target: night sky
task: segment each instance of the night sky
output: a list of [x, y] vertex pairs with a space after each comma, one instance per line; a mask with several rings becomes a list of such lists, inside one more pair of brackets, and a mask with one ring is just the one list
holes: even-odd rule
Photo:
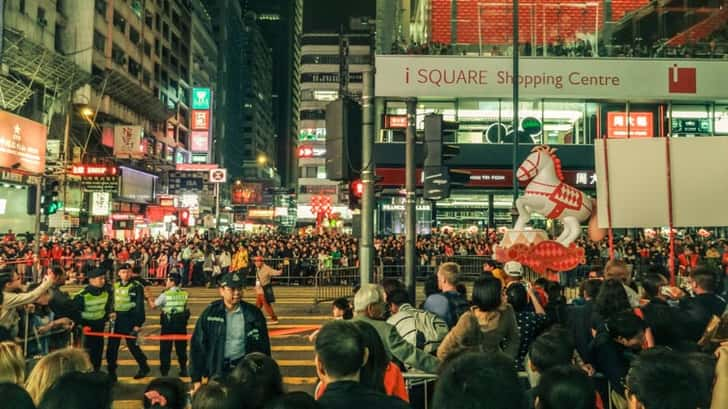
[[354, 16], [367, 16], [374, 17], [376, 13], [376, 0], [304, 0], [303, 25], [303, 29], [304, 33], [317, 32], [331, 32], [338, 31], [342, 23], [346, 29], [349, 24], [349, 17]]

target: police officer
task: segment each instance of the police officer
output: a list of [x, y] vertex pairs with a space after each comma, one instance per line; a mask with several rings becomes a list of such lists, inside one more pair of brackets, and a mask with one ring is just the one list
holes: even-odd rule
[[190, 373], [194, 392], [200, 387], [202, 378], [225, 377], [242, 359], [245, 355], [254, 352], [259, 352], [270, 355], [271, 349], [266, 321], [261, 311], [253, 305], [242, 300], [244, 281], [243, 274], [236, 272], [224, 274], [220, 281], [220, 294], [222, 299], [212, 303], [202, 312], [197, 321], [191, 340], [191, 352]]
[[[78, 310], [81, 311], [81, 323], [84, 327], [88, 326], [92, 332], [103, 332], [106, 323], [112, 311], [112, 296], [106, 284], [105, 271], [100, 268], [89, 270], [87, 274], [89, 284], [75, 295], [73, 300]], [[84, 336], [83, 345], [88, 352], [94, 371], [100, 371], [104, 343], [104, 338], [96, 336]]]
[[[186, 327], [190, 316], [190, 312], [187, 305], [188, 297], [188, 293], [179, 288], [182, 278], [180, 274], [176, 273], [170, 273], [166, 281], [166, 290], [155, 299], [148, 298], [149, 304], [151, 308], [161, 308], [161, 335], [187, 335]], [[162, 376], [167, 376], [170, 368], [172, 344], [174, 344], [180, 368], [179, 376], [184, 377], [188, 376], [186, 364], [187, 364], [187, 340], [170, 341], [160, 340], [160, 371]]]
[[[145, 320], [145, 314], [144, 289], [138, 281], [131, 281], [131, 267], [127, 264], [123, 264], [118, 273], [120, 280], [114, 283], [114, 304], [115, 320], [113, 330], [115, 334], [129, 335], [136, 336]], [[134, 339], [126, 338], [126, 345], [139, 366], [139, 369], [133, 379], [141, 379], [148, 375], [150, 371], [145, 355]], [[108, 342], [106, 356], [109, 374], [112, 381], [116, 381], [116, 374], [118, 353], [120, 338], [111, 337]]]

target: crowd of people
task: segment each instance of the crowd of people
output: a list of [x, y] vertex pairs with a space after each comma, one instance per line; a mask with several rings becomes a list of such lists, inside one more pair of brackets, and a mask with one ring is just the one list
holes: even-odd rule
[[[0, 404], [15, 408], [111, 408], [119, 345], [123, 338], [139, 367], [135, 379], [145, 379], [152, 372], [146, 357], [134, 340], [144, 326], [146, 309], [160, 309], [160, 377], [149, 382], [140, 401], [144, 408], [238, 409], [291, 408], [421, 408], [427, 402], [435, 409], [460, 408], [645, 408], [716, 409], [728, 406], [728, 327], [724, 286], [728, 246], [718, 240], [688, 235], [679, 238], [678, 285], [673, 284], [657, 258], [669, 254], [663, 237], [618, 238], [614, 245], [614, 259], [579, 280], [580, 297], [567, 301], [562, 284], [542, 278], [529, 282], [520, 263], [487, 261], [471, 287], [465, 285], [459, 264], [441, 261], [425, 282], [425, 300], [418, 304], [398, 277], [358, 286], [352, 298], [334, 300], [331, 320], [310, 336], [319, 383], [314, 394], [285, 393], [280, 368], [272, 357], [267, 325], [277, 323], [271, 279], [281, 271], [265, 263], [272, 258], [293, 258], [298, 249], [328, 254], [329, 262], [347, 263], [343, 259], [356, 253], [356, 238], [341, 235], [311, 236], [260, 236], [159, 240], [50, 243], [43, 246], [52, 259], [35, 261], [43, 267], [36, 283], [25, 290], [21, 274], [12, 267], [12, 254], [21, 254], [26, 245], [6, 240], [2, 249], [6, 264], [0, 274], [2, 300], [0, 316], [0, 386], [4, 397]], [[495, 233], [481, 236], [445, 235], [422, 237], [417, 240], [419, 256], [487, 254], [489, 245], [498, 239]], [[162, 273], [165, 288], [153, 297], [141, 274], [143, 256], [165, 248], [179, 254], [183, 264]], [[201, 314], [191, 335], [186, 334], [189, 312], [185, 276], [219, 285], [220, 300], [210, 303]], [[64, 261], [65, 246], [81, 254], [81, 275], [85, 287], [72, 297], [61, 289], [78, 260]], [[375, 242], [382, 258], [400, 256], [403, 244], [400, 238], [383, 237]], [[226, 268], [206, 274], [205, 257], [231, 252]], [[255, 276], [256, 305], [242, 300], [246, 277]], [[434, 395], [430, 397], [421, 383], [406, 383], [405, 376], [434, 377]], [[170, 375], [172, 347], [177, 351], [180, 377], [191, 377], [191, 387]], [[603, 257], [604, 243], [582, 243], [591, 257]], [[107, 285], [109, 260], [118, 265], [113, 282]], [[72, 341], [69, 330], [81, 327], [81, 340]], [[638, 258], [651, 260], [637, 275]], [[53, 257], [56, 248], [63, 247], [60, 258]], [[101, 366], [105, 347], [107, 367]], [[107, 324], [112, 336], [105, 342]]]

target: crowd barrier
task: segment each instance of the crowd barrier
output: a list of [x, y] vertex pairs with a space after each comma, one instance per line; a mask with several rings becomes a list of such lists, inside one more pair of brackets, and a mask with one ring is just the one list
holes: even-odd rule
[[314, 284], [315, 288], [314, 303], [318, 304], [322, 302], [331, 301], [337, 298], [344, 297], [349, 297], [353, 296], [354, 290], [354, 286], [359, 283], [360, 276], [358, 267], [341, 267], [339, 268], [330, 268], [318, 270], [314, 278]]

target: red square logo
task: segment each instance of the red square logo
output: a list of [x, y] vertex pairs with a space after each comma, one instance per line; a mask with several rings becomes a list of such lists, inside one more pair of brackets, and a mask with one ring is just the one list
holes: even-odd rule
[[695, 94], [697, 90], [696, 72], [696, 68], [689, 67], [683, 68], [679, 68], [676, 64], [669, 68], [668, 77], [669, 93], [674, 93]]

